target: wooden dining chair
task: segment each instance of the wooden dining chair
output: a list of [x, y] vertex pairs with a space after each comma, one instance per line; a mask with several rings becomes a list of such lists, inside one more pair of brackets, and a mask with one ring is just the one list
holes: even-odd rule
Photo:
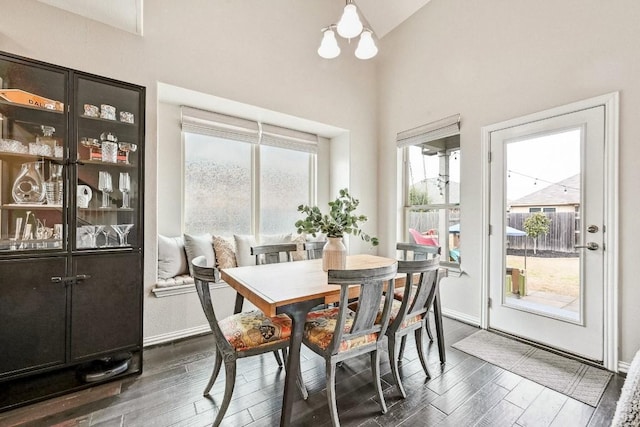
[[[414, 243], [408, 243], [398, 242], [396, 246], [397, 251], [403, 253], [399, 259], [404, 260], [423, 260], [432, 258], [441, 255], [441, 247]], [[425, 323], [425, 328], [428, 336], [431, 342], [433, 341], [433, 337], [430, 326], [430, 322], [427, 316]], [[402, 300], [404, 293], [404, 288], [397, 288], [394, 293], [395, 299]], [[400, 359], [404, 352], [404, 345], [405, 341], [403, 340], [400, 352]]]
[[293, 261], [293, 255], [297, 250], [297, 243], [283, 243], [281, 244], [271, 244], [255, 246], [251, 246], [251, 254], [256, 257], [256, 265], [269, 264], [283, 262], [283, 258], [288, 262]]
[[323, 249], [326, 243], [325, 241], [314, 241], [312, 242], [306, 242], [303, 244], [303, 248], [306, 252], [307, 256], [307, 259], [322, 259]]
[[[269, 244], [256, 246], [252, 246], [250, 249], [251, 255], [254, 255], [256, 260], [256, 265], [273, 264], [283, 262], [292, 262], [293, 260], [292, 253], [297, 252], [297, 245], [294, 243], [283, 243], [281, 244]], [[277, 351], [274, 351], [273, 353], [279, 367], [283, 367], [283, 360], [286, 364], [287, 350], [285, 347], [282, 351], [282, 359]], [[234, 313], [238, 313], [242, 311], [242, 306], [245, 299], [238, 292], [236, 299]]]
[[[378, 395], [380, 406], [383, 414], [388, 411], [382, 392], [379, 368], [380, 354], [384, 345], [383, 339], [387, 328], [393, 300], [392, 294], [385, 291], [387, 285], [393, 288], [398, 264], [394, 263], [386, 267], [357, 270], [328, 270], [328, 284], [341, 285], [339, 306], [310, 312], [307, 317], [303, 338], [303, 343], [313, 351], [324, 358], [326, 365], [327, 397], [333, 426], [339, 426], [335, 389], [336, 364], [350, 358], [369, 353], [374, 382]], [[354, 311], [349, 307], [349, 289], [355, 286], [359, 286], [359, 299]], [[378, 317], [378, 311], [382, 303], [383, 309]]]
[[212, 426], [218, 426], [221, 422], [228, 407], [233, 393], [236, 376], [236, 359], [243, 358], [288, 348], [292, 325], [291, 319], [285, 313], [272, 317], [267, 317], [259, 310], [237, 313], [223, 319], [218, 319], [211, 298], [209, 284], [215, 280], [213, 267], [208, 266], [204, 256], [199, 256], [192, 260], [193, 272], [196, 290], [204, 312], [214, 336], [216, 349], [215, 362], [211, 377], [202, 395], [207, 396], [215, 382], [224, 361], [226, 375], [224, 396], [217, 415]]
[[395, 382], [403, 398], [407, 396], [401, 381], [398, 369], [398, 361], [400, 357], [400, 350], [404, 345], [408, 334], [414, 331], [419, 358], [426, 376], [430, 378], [425, 355], [423, 331], [426, 327], [426, 320], [435, 298], [439, 279], [443, 276], [439, 267], [439, 256], [437, 255], [429, 260], [398, 261], [398, 274], [406, 274], [406, 283], [414, 285], [402, 287], [403, 293], [401, 300], [394, 299], [388, 326], [386, 333], [388, 340], [388, 350], [391, 368]]

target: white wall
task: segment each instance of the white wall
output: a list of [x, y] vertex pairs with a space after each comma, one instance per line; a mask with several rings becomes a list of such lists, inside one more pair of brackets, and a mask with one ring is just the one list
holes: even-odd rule
[[[640, 287], [636, 285], [640, 272], [635, 241], [640, 231], [636, 217], [640, 204], [636, 189], [640, 176], [637, 159], [640, 154], [640, 121], [634, 118], [640, 109], [640, 50], [638, 46], [638, 23], [640, 19], [640, 3], [633, 0], [602, 1], [598, 0], [546, 0], [534, 2], [491, 0], [476, 2], [461, 0], [433, 0], [397, 29], [384, 38], [381, 42], [378, 75], [380, 135], [379, 194], [395, 194], [398, 198], [398, 165], [395, 144], [395, 133], [456, 113], [462, 114], [461, 143], [462, 154], [461, 223], [466, 231], [462, 248], [463, 266], [468, 274], [459, 278], [449, 278], [442, 288], [443, 304], [447, 310], [476, 318], [480, 316], [481, 235], [468, 230], [481, 230], [482, 192], [480, 130], [482, 126], [614, 91], [620, 91], [620, 228], [621, 232], [619, 289], [620, 307], [620, 360], [629, 362], [640, 346], [640, 335], [635, 331], [640, 321]], [[395, 227], [401, 217], [400, 205], [379, 204], [380, 233], [385, 246], [380, 253], [391, 254]]]
[[[149, 293], [155, 282], [159, 198], [166, 197], [165, 188], [157, 189], [158, 159], [158, 127], [166, 125], [158, 123], [158, 82], [165, 83], [349, 130], [349, 149], [351, 153], [365, 153], [357, 159], [368, 167], [349, 168], [351, 192], [363, 200], [363, 207], [370, 216], [370, 230], [376, 230], [376, 163], [375, 91], [375, 61], [358, 61], [349, 51], [354, 48], [343, 45], [344, 55], [333, 61], [324, 60], [315, 53], [321, 38], [320, 29], [339, 18], [344, 1], [254, 0], [232, 1], [191, 0], [187, 2], [171, 0], [152, 0], [144, 3], [144, 37], [137, 36], [32, 0], [2, 0], [0, 7], [0, 50], [125, 81], [147, 86], [146, 119], [145, 258], [145, 306], [144, 335], [146, 340], [192, 327], [198, 320], [200, 309], [193, 294], [179, 297], [157, 298]], [[170, 194], [175, 194], [175, 185]]]

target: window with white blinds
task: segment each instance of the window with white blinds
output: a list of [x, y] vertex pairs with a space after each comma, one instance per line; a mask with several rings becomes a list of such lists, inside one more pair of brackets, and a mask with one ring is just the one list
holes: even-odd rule
[[182, 106], [181, 121], [184, 145], [184, 230], [188, 233], [200, 233], [207, 232], [220, 235], [245, 234], [270, 234], [295, 232], [294, 222], [300, 217], [296, 206], [311, 203], [316, 183], [316, 155], [321, 138], [313, 134], [270, 124]]

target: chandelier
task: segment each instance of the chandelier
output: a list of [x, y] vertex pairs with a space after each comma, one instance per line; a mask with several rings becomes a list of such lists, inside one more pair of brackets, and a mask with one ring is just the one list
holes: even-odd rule
[[322, 29], [323, 37], [320, 46], [317, 51], [320, 56], [327, 59], [332, 59], [338, 56], [341, 51], [336, 38], [336, 33], [342, 37], [350, 40], [360, 35], [360, 39], [355, 52], [356, 57], [364, 60], [372, 58], [379, 52], [372, 37], [373, 33], [369, 28], [364, 27], [358, 13], [356, 6], [352, 0], [348, 0], [339, 22], [328, 26]]

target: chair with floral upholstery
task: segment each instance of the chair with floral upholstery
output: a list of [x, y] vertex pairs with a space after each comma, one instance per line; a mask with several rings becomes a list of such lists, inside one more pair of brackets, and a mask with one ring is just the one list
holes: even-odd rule
[[427, 260], [398, 261], [398, 273], [406, 275], [406, 284], [412, 283], [414, 285], [402, 288], [403, 294], [400, 300], [394, 298], [389, 321], [389, 326], [386, 332], [388, 339], [388, 351], [392, 373], [397, 386], [404, 399], [406, 394], [400, 378], [398, 367], [398, 361], [407, 336], [410, 332], [414, 332], [419, 358], [426, 376], [430, 378], [425, 356], [423, 331], [426, 327], [426, 318], [435, 298], [439, 278], [441, 277], [439, 266], [439, 255]]
[[259, 310], [237, 313], [218, 321], [211, 299], [209, 283], [214, 281], [214, 270], [213, 266], [208, 266], [204, 256], [200, 256], [193, 259], [192, 264], [196, 290], [205, 314], [214, 336], [216, 348], [215, 363], [211, 377], [202, 395], [207, 396], [215, 381], [224, 362], [226, 375], [224, 396], [213, 425], [219, 426], [229, 405], [235, 384], [237, 359], [285, 349], [288, 347], [292, 324], [290, 319], [286, 314], [281, 314], [274, 317], [267, 317]]
[[[382, 392], [379, 369], [380, 353], [383, 349], [384, 343], [383, 339], [387, 328], [393, 299], [391, 292], [385, 292], [386, 286], [394, 287], [397, 266], [394, 262], [391, 266], [358, 270], [328, 270], [328, 283], [342, 286], [338, 306], [310, 312], [305, 323], [303, 342], [307, 347], [325, 359], [326, 365], [327, 396], [333, 426], [339, 426], [335, 389], [336, 364], [350, 358], [368, 353], [370, 354], [372, 371], [382, 413], [388, 412]], [[348, 305], [350, 287], [359, 286], [359, 299], [354, 311]], [[379, 316], [378, 312], [381, 304], [383, 308]]]

